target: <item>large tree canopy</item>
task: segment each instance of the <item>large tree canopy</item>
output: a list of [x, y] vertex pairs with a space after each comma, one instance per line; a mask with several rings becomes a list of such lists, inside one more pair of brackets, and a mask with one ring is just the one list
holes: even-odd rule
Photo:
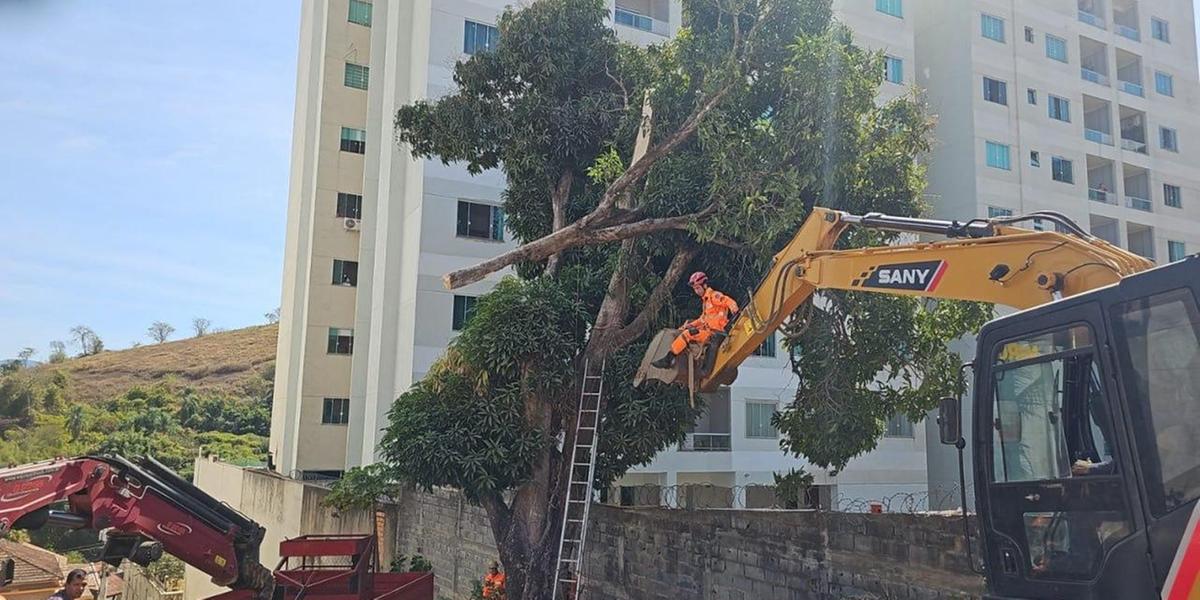
[[[816, 205], [852, 211], [920, 215], [924, 178], [918, 157], [928, 148], [929, 120], [913, 97], [877, 105], [882, 57], [854, 46], [849, 31], [832, 20], [829, 0], [683, 0], [686, 26], [669, 42], [641, 49], [617, 41], [602, 0], [539, 0], [499, 18], [500, 45], [456, 65], [454, 94], [402, 108], [395, 117], [398, 138], [413, 155], [463, 165], [471, 172], [503, 168], [507, 181], [504, 203], [509, 228], [522, 244], [516, 249], [445, 277], [456, 288], [510, 266], [517, 272], [480, 299], [467, 326], [430, 373], [395, 402], [381, 451], [383, 475], [427, 487], [453, 485], [487, 508], [514, 598], [542, 598], [549, 586], [567, 465], [561, 448], [570, 448], [578, 397], [577, 380], [584, 360], [605, 360], [605, 401], [597, 480], [604, 483], [680, 439], [696, 417], [680, 390], [661, 386], [633, 390], [629, 381], [652, 331], [698, 313], [698, 299], [679, 281], [688, 269], [705, 269], [716, 287], [744, 300], [770, 259]], [[796, 399], [778, 418], [786, 448], [818, 465], [836, 468], [875, 445], [887, 417], [898, 411], [917, 416], [954, 382], [956, 372], [945, 342], [980, 324], [988, 311], [973, 305], [837, 293], [801, 310], [786, 331], [799, 381]], [[646, 103], [652, 108], [652, 134], [644, 154], [633, 152]], [[843, 240], [846, 246], [885, 243], [881, 234], [855, 233]], [[897, 390], [880, 383], [884, 379], [908, 385]]]

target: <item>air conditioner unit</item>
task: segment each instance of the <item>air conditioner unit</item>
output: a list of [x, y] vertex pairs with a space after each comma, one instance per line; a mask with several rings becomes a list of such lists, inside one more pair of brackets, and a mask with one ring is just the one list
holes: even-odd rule
[[353, 218], [344, 218], [344, 229], [351, 231], [355, 231], [359, 230], [360, 226], [360, 220]]

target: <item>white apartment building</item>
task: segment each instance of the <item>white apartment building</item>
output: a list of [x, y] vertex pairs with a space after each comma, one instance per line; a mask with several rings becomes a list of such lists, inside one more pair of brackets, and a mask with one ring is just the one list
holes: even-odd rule
[[[333, 476], [347, 468], [372, 462], [391, 402], [426, 372], [460, 327], [474, 298], [490, 289], [500, 275], [451, 293], [442, 286], [441, 276], [512, 247], [498, 217], [504, 180], [498, 171], [472, 177], [462, 167], [413, 159], [393, 142], [392, 119], [400, 105], [450, 92], [453, 63], [496, 42], [495, 20], [509, 0], [416, 0], [371, 3], [358, 0], [304, 0], [281, 316], [270, 451], [275, 470], [294, 476]], [[770, 483], [773, 475], [804, 464], [783, 454], [768, 420], [772, 411], [788, 402], [796, 389], [784, 353], [772, 342], [742, 367], [737, 385], [710, 400], [712, 408], [681, 448], [668, 451], [627, 477], [623, 485], [705, 483], [727, 486]], [[818, 483], [839, 485], [843, 496], [865, 497], [925, 489], [926, 457], [923, 427], [897, 418], [877, 451], [854, 461], [835, 479], [817, 471]], [[915, 74], [913, 27], [856, 0], [838, 1], [840, 17], [863, 32], [863, 42], [892, 56], [884, 97], [905, 93]], [[636, 43], [661, 42], [681, 25], [679, 3], [668, 0], [609, 0], [613, 23], [621, 38]]]
[[[936, 147], [929, 160], [929, 192], [938, 217], [964, 219], [1051, 210], [1063, 213], [1097, 236], [1163, 264], [1200, 251], [1200, 98], [1192, 0], [876, 0], [877, 5], [897, 21], [915, 21], [917, 85], [922, 88], [937, 119]], [[930, 434], [930, 487], [948, 488], [958, 483], [957, 458], [952, 451], [937, 447], [935, 431]], [[969, 359], [974, 349], [964, 344], [964, 353]]]

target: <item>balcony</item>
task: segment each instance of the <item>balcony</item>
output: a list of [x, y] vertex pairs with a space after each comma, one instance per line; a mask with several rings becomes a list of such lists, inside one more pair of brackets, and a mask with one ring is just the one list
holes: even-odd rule
[[708, 452], [726, 452], [731, 451], [731, 434], [727, 433], [691, 433], [686, 435], [685, 439], [679, 446], [679, 451]]
[[1123, 138], [1121, 141], [1121, 145], [1122, 149], [1143, 154], [1148, 154], [1146, 142]]
[[1142, 84], [1124, 81], [1120, 81], [1120, 90], [1127, 93], [1140, 97], [1144, 97], [1144, 88]]
[[1150, 200], [1134, 196], [1126, 196], [1126, 207], [1147, 212], [1152, 212], [1153, 204]]
[[1112, 135], [1098, 130], [1090, 129], [1085, 128], [1085, 139], [1094, 142], [1106, 145], [1113, 146], [1114, 144]]
[[1085, 80], [1105, 86], [1109, 85], [1109, 78], [1105, 75], [1085, 67], [1081, 69], [1081, 78]]
[[1082, 22], [1102, 29], [1106, 29], [1106, 23], [1104, 19], [1099, 16], [1087, 11], [1080, 9], [1078, 12], [1078, 20]]
[[1088, 196], [1090, 200], [1115, 206], [1118, 204], [1115, 194], [1101, 189], [1089, 188], [1088, 192]]
[[1136, 28], [1118, 24], [1115, 25], [1115, 30], [1117, 34], [1135, 41], [1140, 41], [1140, 31]]
[[669, 3], [665, 0], [618, 0], [615, 7], [614, 20], [617, 24], [644, 31], [668, 37], [670, 33], [669, 20]]
[[1114, 245], [1120, 245], [1119, 234], [1119, 222], [1115, 219], [1093, 214], [1089, 215], [1090, 221], [1090, 225], [1089, 230], [1091, 234]]
[[1154, 233], [1152, 227], [1132, 222], [1126, 222], [1126, 231], [1128, 243], [1128, 248], [1131, 252], [1152, 260], [1155, 258], [1155, 250]]

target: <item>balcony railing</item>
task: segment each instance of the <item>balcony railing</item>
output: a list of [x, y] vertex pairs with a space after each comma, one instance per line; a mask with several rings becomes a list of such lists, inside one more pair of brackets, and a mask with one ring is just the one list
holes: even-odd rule
[[685, 439], [679, 446], [679, 451], [707, 451], [711, 452], [731, 450], [731, 434], [727, 433], [692, 433], [687, 435]]
[[1102, 29], [1106, 29], [1106, 23], [1104, 19], [1087, 11], [1079, 10], [1078, 13], [1078, 20]]
[[1121, 145], [1122, 149], [1143, 154], [1148, 154], [1147, 150], [1147, 146], [1145, 142], [1124, 138], [1121, 141]]
[[1112, 134], [1089, 128], [1085, 128], [1085, 139], [1098, 143], [1111, 146], [1114, 145]]
[[1148, 212], [1152, 212], [1152, 202], [1148, 199], [1127, 195], [1126, 198], [1126, 207]]
[[622, 8], [618, 7], [615, 10], [615, 20], [617, 23], [648, 31], [653, 31], [653, 18]]
[[1141, 84], [1125, 81], [1120, 81], [1120, 89], [1125, 92], [1134, 95], [1141, 97], [1144, 97], [1144, 88]]
[[1140, 31], [1136, 28], [1118, 24], [1114, 26], [1116, 33], [1120, 35], [1136, 41], [1140, 41]]
[[1110, 192], [1104, 190], [1093, 188], [1089, 188], [1088, 192], [1088, 196], [1090, 200], [1116, 206], [1118, 204], [1115, 195]]
[[1107, 75], [1103, 74], [1085, 67], [1081, 67], [1081, 78], [1088, 81], [1103, 85], [1107, 85], [1110, 83]]

